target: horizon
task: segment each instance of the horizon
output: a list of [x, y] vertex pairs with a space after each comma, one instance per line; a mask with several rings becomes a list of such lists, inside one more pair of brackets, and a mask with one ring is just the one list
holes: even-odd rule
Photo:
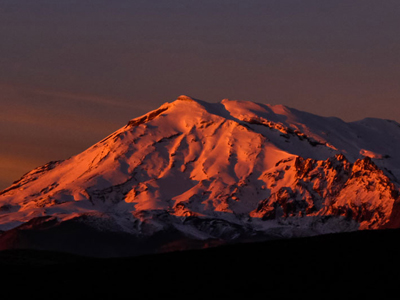
[[0, 8], [0, 33], [5, 41], [0, 47], [0, 102], [4, 108], [0, 113], [0, 191], [32, 169], [53, 160], [64, 159], [79, 153], [132, 120], [183, 94], [187, 94], [211, 103], [227, 98], [274, 105], [279, 104], [325, 117], [336, 117], [348, 122], [371, 118], [389, 119], [400, 123], [400, 88], [397, 81], [400, 74], [399, 52], [400, 40], [397, 31], [400, 25], [400, 2], [391, 0], [383, 2], [368, 0], [324, 2], [318, 1], [209, 1], [136, 1], [120, 0], [112, 2], [80, 1], [57, 2], [18, 0], [5, 0]]

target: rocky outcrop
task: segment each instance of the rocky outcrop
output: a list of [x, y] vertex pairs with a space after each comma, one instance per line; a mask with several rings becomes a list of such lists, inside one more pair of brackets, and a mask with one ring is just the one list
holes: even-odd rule
[[[259, 217], [266, 220], [292, 216], [332, 215], [343, 216], [354, 220], [361, 224], [362, 229], [376, 229], [381, 227], [389, 221], [394, 203], [399, 197], [398, 190], [386, 175], [373, 162], [368, 156], [358, 160], [352, 165], [341, 153], [332, 158], [322, 161], [297, 157], [285, 167], [287, 174], [281, 171], [278, 176], [269, 175], [271, 185], [277, 186], [279, 181], [284, 181], [294, 173], [290, 183], [278, 188], [272, 187], [272, 192], [270, 196], [259, 203], [258, 208], [250, 214], [254, 217]], [[291, 173], [287, 171], [291, 169], [295, 171]]]
[[[272, 192], [270, 196], [259, 203], [258, 207], [250, 214], [254, 217], [259, 217], [265, 220], [295, 216], [333, 215], [342, 216], [357, 221], [362, 229], [375, 229], [380, 228], [388, 222], [392, 213], [393, 205], [399, 198], [398, 190], [386, 175], [374, 163], [369, 157], [357, 160], [353, 165], [341, 153], [334, 157], [323, 161], [298, 157], [291, 161], [282, 164], [278, 163], [278, 166], [286, 165], [278, 176], [267, 175], [271, 180]], [[279, 181], [285, 182], [284, 186], [279, 187]], [[291, 183], [287, 183], [290, 177]], [[293, 168], [293, 172], [288, 171]]]

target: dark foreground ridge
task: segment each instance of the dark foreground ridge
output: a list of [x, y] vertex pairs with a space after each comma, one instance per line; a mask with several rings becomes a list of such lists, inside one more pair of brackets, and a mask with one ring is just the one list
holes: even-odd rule
[[345, 297], [378, 295], [383, 298], [389, 295], [397, 295], [397, 288], [400, 277], [400, 230], [380, 230], [335, 234], [315, 237], [232, 245], [200, 250], [194, 250], [126, 258], [110, 258], [106, 259], [88, 258], [61, 253], [26, 250], [9, 250], [0, 252], [0, 265], [2, 272], [2, 294], [26, 294], [60, 299], [73, 297], [78, 299], [99, 297], [103, 299], [129, 298], [148, 299], [168, 297], [194, 299], [201, 297], [223, 298], [237, 296], [261, 299], [272, 297], [314, 297], [334, 296]]

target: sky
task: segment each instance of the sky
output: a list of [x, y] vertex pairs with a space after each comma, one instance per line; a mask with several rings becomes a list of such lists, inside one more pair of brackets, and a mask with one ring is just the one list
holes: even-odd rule
[[0, 189], [6, 187], [30, 170], [53, 160], [65, 159], [82, 151], [124, 125], [130, 120], [173, 100], [182, 94], [211, 102], [217, 102], [225, 98], [285, 105], [324, 116], [337, 116], [348, 122], [368, 117], [391, 119], [400, 122], [400, 0], [314, 0], [107, 0], [1, 0], [0, 8]]

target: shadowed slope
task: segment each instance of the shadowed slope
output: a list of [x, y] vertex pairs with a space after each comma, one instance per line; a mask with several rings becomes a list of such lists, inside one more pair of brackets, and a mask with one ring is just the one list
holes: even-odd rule
[[400, 249], [398, 244], [399, 230], [387, 230], [385, 231], [365, 231], [297, 239], [280, 240], [261, 243], [241, 244], [194, 251], [177, 252], [120, 259], [97, 259], [80, 257], [51, 252], [23, 251], [10, 251], [0, 252], [0, 263], [3, 273], [8, 275], [3, 279], [3, 295], [35, 294], [40, 285], [41, 291], [61, 299], [73, 297], [100, 297], [125, 298], [128, 293], [140, 298], [171, 297], [175, 298], [200, 297], [231, 297], [239, 295], [246, 298], [279, 297], [318, 296], [328, 293], [333, 297], [356, 297], [369, 296], [390, 297], [397, 289], [399, 262], [396, 258]]

